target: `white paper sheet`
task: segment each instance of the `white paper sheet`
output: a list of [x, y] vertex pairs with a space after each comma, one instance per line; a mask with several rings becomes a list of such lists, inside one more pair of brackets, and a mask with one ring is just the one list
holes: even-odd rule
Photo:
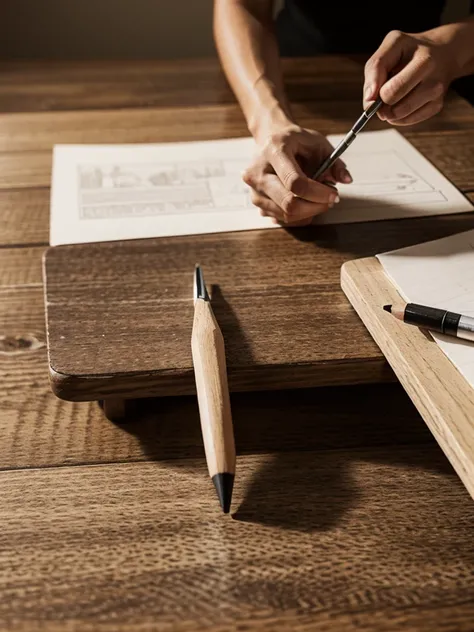
[[[54, 148], [51, 205], [50, 244], [54, 245], [177, 235], [223, 232], [275, 227], [269, 218], [262, 217], [250, 201], [249, 190], [242, 180], [242, 173], [251, 161], [256, 148], [252, 138], [198, 142], [139, 145], [59, 145]], [[341, 203], [316, 221], [324, 223], [350, 222], [467, 211], [473, 208], [463, 195], [395, 130], [361, 133], [344, 157], [355, 179], [352, 185], [339, 185]], [[330, 136], [334, 145], [342, 137]]]
[[[378, 255], [386, 273], [400, 293], [404, 300], [448, 310], [474, 317], [474, 229], [457, 235]], [[474, 343], [435, 333], [431, 334], [450, 359], [474, 388]]]
[[[338, 184], [341, 200], [340, 204], [318, 218], [318, 223], [343, 223], [402, 218], [454, 213], [473, 210], [473, 206], [444, 175], [439, 172], [417, 149], [398, 132], [394, 129], [362, 133], [342, 156], [350, 171], [354, 181], [350, 185]], [[344, 136], [329, 136], [328, 139], [336, 145]]]
[[250, 201], [249, 190], [242, 180], [242, 173], [248, 165], [256, 146], [252, 138], [213, 141], [140, 145], [59, 145], [54, 148], [50, 240], [51, 245], [231, 231], [273, 227], [268, 218], [261, 217]]

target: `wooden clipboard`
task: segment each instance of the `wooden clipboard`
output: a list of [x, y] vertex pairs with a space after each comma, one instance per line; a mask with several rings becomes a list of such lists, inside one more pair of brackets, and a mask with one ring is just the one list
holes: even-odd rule
[[383, 310], [383, 305], [402, 302], [401, 297], [385, 273], [378, 259], [372, 257], [346, 262], [341, 269], [341, 287], [357, 313], [378, 345], [411, 399], [470, 494], [474, 499], [474, 390], [429, 334], [415, 327], [404, 324]]

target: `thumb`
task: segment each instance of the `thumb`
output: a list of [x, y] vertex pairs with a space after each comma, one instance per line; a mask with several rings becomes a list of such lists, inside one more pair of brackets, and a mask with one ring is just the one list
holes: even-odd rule
[[404, 34], [398, 31], [393, 31], [386, 36], [380, 46], [367, 62], [364, 71], [364, 78], [363, 99], [364, 109], [368, 107], [377, 97], [381, 88], [387, 80], [391, 72], [401, 60], [403, 52], [403, 48]]

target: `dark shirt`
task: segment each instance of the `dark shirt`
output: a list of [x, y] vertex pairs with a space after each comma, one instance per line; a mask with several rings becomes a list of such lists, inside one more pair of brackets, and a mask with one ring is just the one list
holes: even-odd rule
[[416, 33], [440, 26], [442, 13], [447, 3], [443, 0], [396, 0], [392, 2], [384, 2], [380, 0], [347, 1], [341, 0], [286, 0], [285, 19], [293, 22], [293, 33], [296, 26], [301, 37], [308, 40], [308, 45], [312, 39], [315, 51], [330, 53], [371, 53], [376, 50], [388, 32], [395, 30]]

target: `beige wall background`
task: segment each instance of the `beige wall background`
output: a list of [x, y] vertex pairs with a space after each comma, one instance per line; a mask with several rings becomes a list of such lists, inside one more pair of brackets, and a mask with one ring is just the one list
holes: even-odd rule
[[[0, 0], [0, 58], [73, 58], [77, 59], [94, 58], [177, 58], [211, 56], [215, 55], [212, 34], [212, 0]], [[470, 0], [450, 0], [445, 19], [452, 19], [467, 14]], [[284, 0], [277, 0], [277, 5]]]

